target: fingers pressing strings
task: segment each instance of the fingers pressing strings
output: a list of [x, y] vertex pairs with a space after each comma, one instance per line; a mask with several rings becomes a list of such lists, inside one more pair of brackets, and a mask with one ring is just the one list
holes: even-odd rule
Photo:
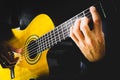
[[81, 19], [80, 30], [81, 30], [85, 38], [90, 37], [90, 34], [89, 34], [91, 30], [90, 29], [89, 25], [88, 25], [90, 21], [89, 18], [85, 17], [84, 17], [82, 18]]
[[71, 27], [70, 30], [70, 35], [72, 39], [76, 42], [78, 42], [83, 41], [84, 37], [81, 31], [80, 32], [80, 28], [81, 20], [79, 19], [77, 19], [74, 24], [75, 25]]

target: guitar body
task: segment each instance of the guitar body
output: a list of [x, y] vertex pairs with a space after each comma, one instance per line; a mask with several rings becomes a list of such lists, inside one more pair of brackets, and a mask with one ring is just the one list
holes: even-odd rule
[[[48, 76], [49, 74], [49, 69], [46, 56], [49, 49], [46, 50], [42, 52], [38, 53], [36, 52], [38, 51], [33, 51], [32, 53], [34, 52], [38, 54], [36, 54], [31, 56], [31, 52], [29, 50], [31, 49], [32, 51], [32, 47], [30, 49], [29, 45], [32, 41], [37, 40], [37, 39], [45, 34], [51, 30], [54, 29], [54, 25], [52, 21], [49, 16], [48, 16], [45, 14], [41, 14], [37, 16], [36, 16], [27, 27], [26, 29], [22, 30], [16, 29], [12, 29], [12, 31], [14, 35], [12, 39], [8, 42], [12, 47], [19, 49], [19, 48], [23, 48], [23, 50], [21, 54], [17, 54], [16, 52], [15, 56], [19, 57], [19, 59], [15, 66], [14, 70], [15, 76], [14, 80], [26, 80], [35, 79], [39, 76], [40, 77], [44, 76]], [[8, 68], [2, 68], [0, 65], [0, 80], [11, 80], [10, 71], [10, 69]], [[33, 45], [34, 47], [34, 45], [38, 45], [37, 43]]]

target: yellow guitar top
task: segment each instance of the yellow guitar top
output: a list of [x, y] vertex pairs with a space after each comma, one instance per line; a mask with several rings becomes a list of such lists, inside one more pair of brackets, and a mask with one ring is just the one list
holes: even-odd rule
[[[39, 44], [33, 41], [37, 40], [40, 37], [48, 32], [53, 29], [54, 29], [54, 25], [52, 21], [49, 16], [48, 16], [45, 14], [41, 14], [37, 16], [32, 20], [32, 21], [27, 27], [26, 29], [22, 30], [16, 29], [12, 29], [12, 31], [14, 35], [12, 39], [8, 42], [11, 46], [20, 49], [18, 48], [23, 48], [23, 49], [22, 53], [18, 55], [18, 54], [15, 55], [20, 57], [18, 58], [20, 58], [16, 64], [14, 69], [15, 77], [13, 80], [28, 80], [32, 78], [32, 79], [35, 78], [42, 76], [48, 76], [49, 74], [49, 69], [46, 57], [48, 49], [47, 49], [43, 51], [42, 51], [35, 49], [37, 45]], [[0, 65], [0, 80], [11, 80], [10, 71], [8, 68], [2, 68]], [[36, 48], [40, 49], [42, 48], [38, 48], [38, 47]], [[35, 53], [37, 54], [34, 54]]]

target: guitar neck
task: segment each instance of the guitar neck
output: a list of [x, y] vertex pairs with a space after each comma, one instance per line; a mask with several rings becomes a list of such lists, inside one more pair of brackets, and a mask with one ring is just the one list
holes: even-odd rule
[[[37, 43], [41, 44], [38, 46], [38, 51], [41, 52], [49, 48], [50, 48], [59, 42], [63, 41], [64, 40], [69, 37], [70, 31], [70, 27], [73, 26], [74, 23], [76, 19], [80, 18], [85, 16], [91, 19], [91, 14], [89, 10], [89, 8], [86, 9], [73, 17], [59, 25], [55, 27], [55, 29], [49, 32], [41, 37], [37, 40], [36, 39], [36, 43]], [[101, 2], [99, 2], [93, 5], [94, 6], [95, 6], [99, 12], [102, 17], [103, 15], [104, 19], [106, 16], [102, 6]]]

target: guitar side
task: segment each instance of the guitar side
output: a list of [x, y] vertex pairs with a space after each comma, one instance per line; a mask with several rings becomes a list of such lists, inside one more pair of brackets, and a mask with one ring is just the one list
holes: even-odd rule
[[[32, 78], [37, 78], [38, 76], [42, 77], [43, 76], [48, 76], [49, 74], [49, 67], [47, 61], [47, 57], [46, 59], [47, 52], [49, 49], [46, 50], [40, 53], [39, 53], [33, 57], [29, 57], [29, 51], [26, 50], [28, 50], [27, 45], [28, 47], [30, 43], [35, 40], [42, 36], [48, 32], [54, 29], [54, 25], [52, 21], [49, 16], [48, 16], [45, 14], [41, 14], [37, 16], [36, 16], [26, 28], [27, 29], [22, 30], [14, 29], [12, 29], [12, 31], [14, 35], [12, 39], [8, 42], [12, 47], [17, 48], [17, 49], [22, 48], [24, 49], [21, 54], [18, 55], [18, 54], [14, 56], [18, 56], [19, 58], [18, 62], [16, 64], [14, 69], [15, 73], [15, 77], [14, 80], [28, 80]], [[10, 71], [8, 68], [2, 68], [0, 65], [0, 80], [11, 80]]]

